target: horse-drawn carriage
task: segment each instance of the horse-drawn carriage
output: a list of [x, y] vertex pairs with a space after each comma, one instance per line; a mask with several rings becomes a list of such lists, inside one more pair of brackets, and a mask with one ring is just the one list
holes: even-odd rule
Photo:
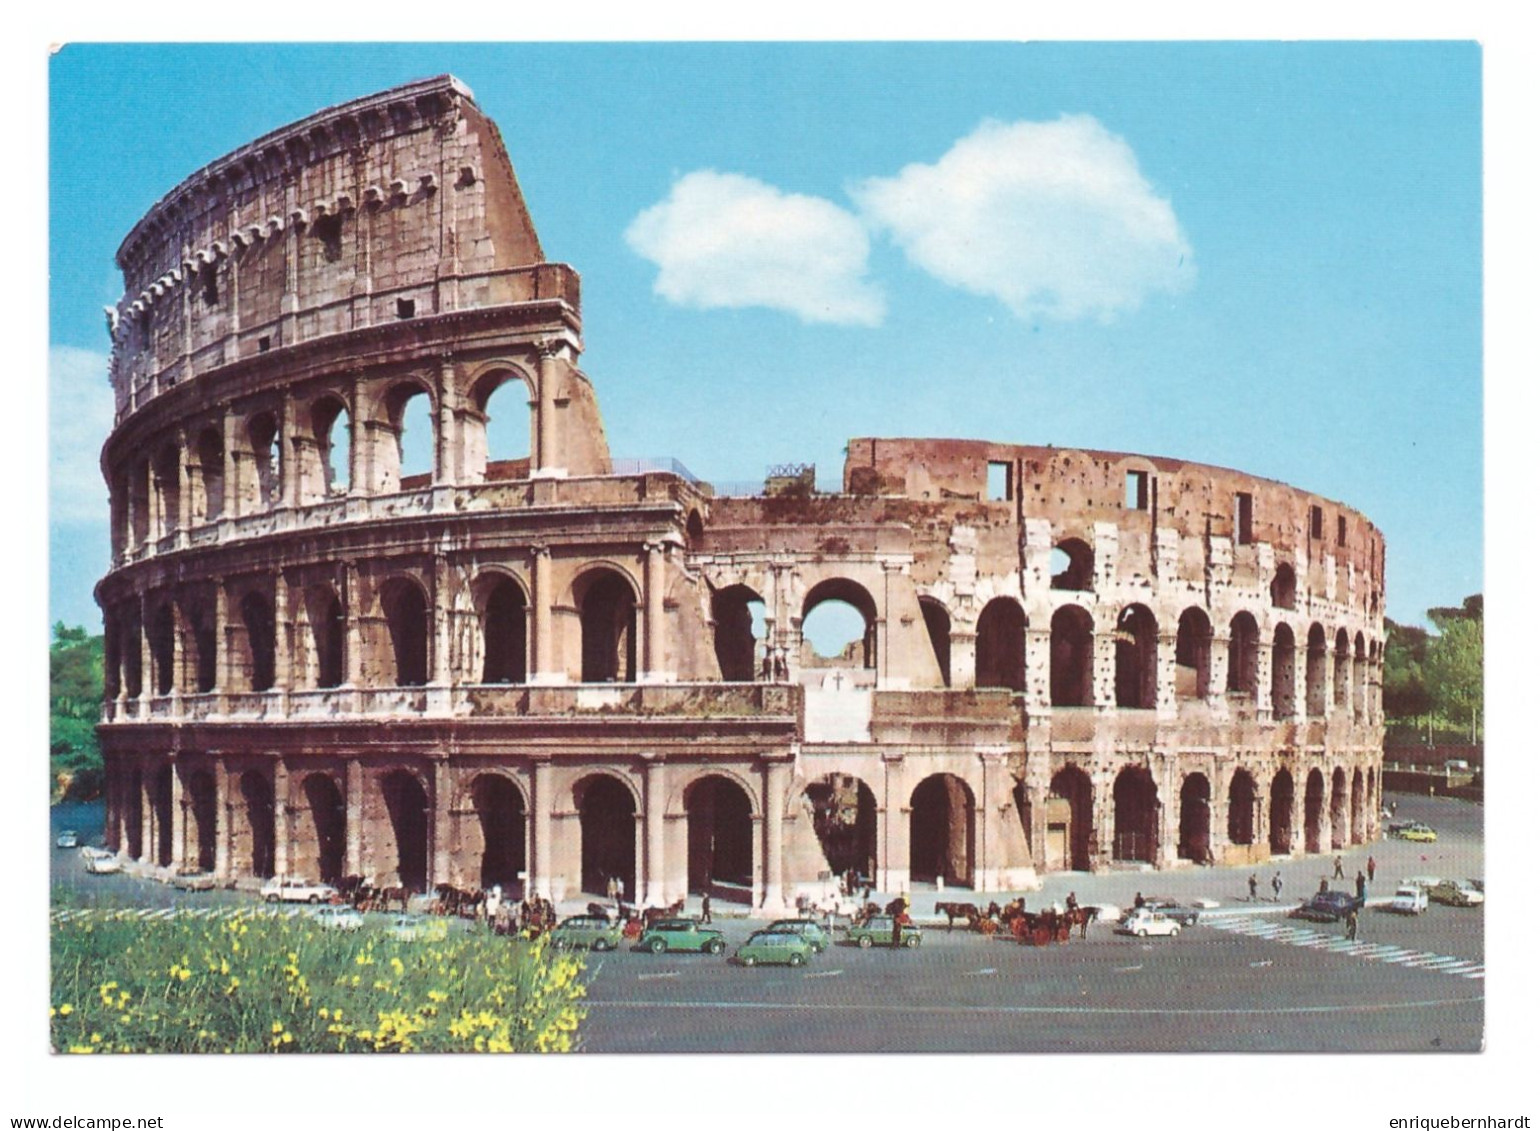
[[1024, 899], [1019, 898], [1002, 906], [992, 901], [984, 910], [972, 903], [940, 902], [936, 904], [936, 912], [947, 916], [949, 932], [959, 918], [969, 929], [988, 936], [1004, 933], [1025, 945], [1039, 946], [1068, 942], [1077, 930], [1081, 938], [1086, 938], [1088, 924], [1097, 916], [1097, 908], [1076, 907], [1065, 910], [1052, 906], [1037, 913], [1027, 912]]

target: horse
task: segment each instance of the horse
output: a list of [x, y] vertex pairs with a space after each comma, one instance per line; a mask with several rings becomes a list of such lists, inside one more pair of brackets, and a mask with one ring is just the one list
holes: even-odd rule
[[979, 908], [972, 903], [958, 902], [936, 902], [934, 912], [947, 915], [947, 929], [950, 934], [955, 919], [960, 918], [964, 919], [970, 927], [975, 927], [981, 916]]

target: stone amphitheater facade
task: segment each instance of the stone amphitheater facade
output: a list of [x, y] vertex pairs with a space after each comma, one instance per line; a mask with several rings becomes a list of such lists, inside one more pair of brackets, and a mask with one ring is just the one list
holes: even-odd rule
[[[620, 880], [629, 899], [665, 903], [696, 890], [773, 909], [852, 872], [889, 891], [936, 885], [992, 890], [1032, 887], [1044, 871], [1254, 860], [1340, 848], [1378, 835], [1384, 539], [1357, 511], [1279, 483], [1174, 459], [971, 441], [858, 438], [849, 444], [840, 493], [818, 493], [796, 468], [751, 492], [717, 491], [671, 463], [612, 459], [582, 349], [578, 274], [545, 259], [498, 131], [458, 80], [440, 76], [335, 107], [267, 135], [196, 172], [149, 210], [118, 251], [127, 294], [108, 314], [117, 420], [101, 456], [112, 499], [112, 566], [96, 592], [106, 620], [107, 682], [103, 719], [110, 844], [150, 867], [209, 871], [232, 883], [278, 874], [408, 885], [503, 886], [568, 899]], [[854, 608], [865, 631], [839, 656], [821, 656], [803, 636], [804, 620], [829, 601]], [[506, 459], [488, 442], [493, 411], [528, 418], [528, 448]], [[404, 465], [403, 424], [414, 410], [432, 434], [432, 457], [418, 473]]]

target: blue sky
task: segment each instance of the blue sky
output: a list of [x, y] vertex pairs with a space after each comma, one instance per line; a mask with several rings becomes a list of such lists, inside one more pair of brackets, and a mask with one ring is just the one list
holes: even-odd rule
[[817, 462], [821, 481], [837, 482], [845, 440], [858, 435], [957, 436], [1134, 451], [1228, 466], [1291, 483], [1364, 511], [1388, 538], [1388, 614], [1404, 622], [1482, 589], [1480, 49], [1464, 43], [1149, 44], [1052, 45], [67, 46], [50, 63], [51, 620], [99, 624], [90, 589], [107, 564], [106, 501], [94, 458], [111, 417], [103, 310], [122, 290], [111, 256], [135, 220], [190, 172], [256, 136], [326, 106], [432, 73], [456, 73], [499, 124], [548, 257], [583, 273], [585, 357], [616, 455], [673, 456], [710, 481], [758, 480], [771, 462]]

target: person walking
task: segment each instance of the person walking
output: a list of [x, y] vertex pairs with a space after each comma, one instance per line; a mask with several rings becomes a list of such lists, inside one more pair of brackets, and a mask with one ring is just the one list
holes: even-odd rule
[[1376, 867], [1376, 862], [1372, 855], [1367, 860], [1366, 867], [1368, 882], [1372, 884], [1374, 878]]
[[1274, 892], [1274, 903], [1280, 902], [1283, 883], [1281, 879], [1281, 872], [1276, 872], [1271, 882], [1272, 889]]
[[711, 911], [711, 898], [709, 893], [703, 893], [701, 900], [701, 924], [709, 924], [713, 923]]
[[1258, 881], [1255, 873], [1252, 873], [1248, 879], [1249, 891], [1249, 900], [1255, 902], [1257, 898], [1257, 891]]
[[1335, 858], [1334, 867], [1333, 879], [1341, 878], [1345, 878], [1342, 858], [1340, 855]]
[[1367, 881], [1364, 873], [1361, 869], [1357, 874], [1355, 883], [1357, 899], [1360, 906], [1364, 905], [1366, 898], [1366, 893]]
[[902, 927], [903, 917], [902, 913], [893, 915], [892, 924], [892, 945], [894, 949], [899, 949], [902, 947], [903, 937]]
[[1346, 918], [1346, 938], [1350, 941], [1356, 941], [1358, 937], [1359, 916], [1357, 908], [1353, 908], [1349, 912]]

